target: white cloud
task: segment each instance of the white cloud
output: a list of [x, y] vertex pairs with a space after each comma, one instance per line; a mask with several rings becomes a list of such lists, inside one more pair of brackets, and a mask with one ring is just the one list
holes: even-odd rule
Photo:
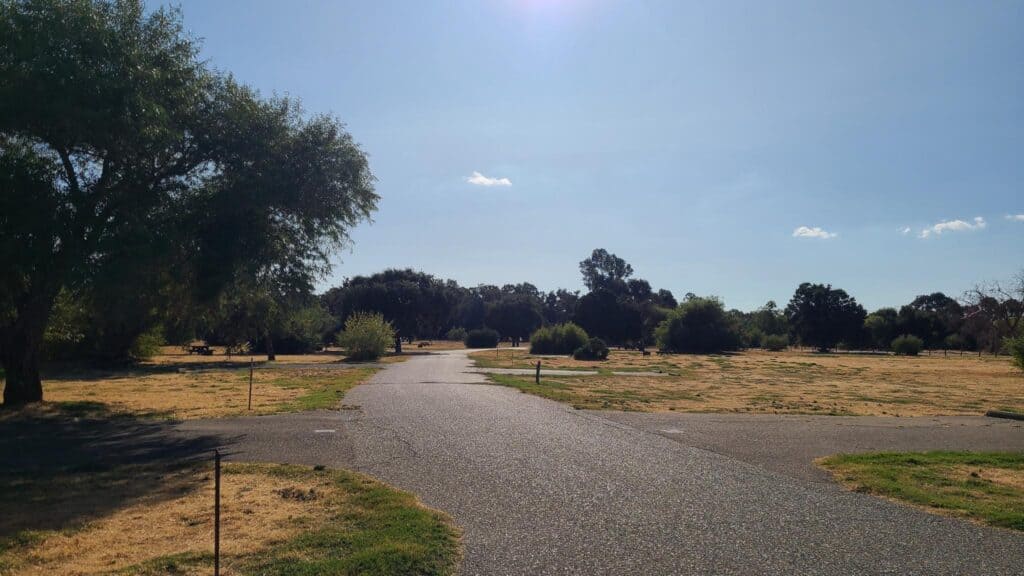
[[987, 225], [985, 219], [979, 216], [974, 218], [971, 222], [960, 220], [949, 220], [940, 222], [928, 228], [923, 229], [918, 237], [922, 238], [928, 238], [933, 234], [937, 236], [947, 232], [970, 231], [984, 229]]
[[909, 227], [905, 227], [901, 230], [901, 234], [905, 236], [909, 234], [913, 230]]
[[1024, 214], [1007, 214], [1006, 217], [1007, 220], [1022, 222], [1024, 222]]
[[488, 187], [498, 186], [507, 187], [512, 186], [512, 182], [507, 177], [495, 178], [485, 176], [478, 171], [474, 171], [471, 176], [466, 178], [467, 182], [474, 185]]
[[814, 227], [800, 226], [794, 230], [792, 236], [794, 237], [809, 238], [828, 239], [838, 237], [837, 233], [828, 232], [819, 227]]

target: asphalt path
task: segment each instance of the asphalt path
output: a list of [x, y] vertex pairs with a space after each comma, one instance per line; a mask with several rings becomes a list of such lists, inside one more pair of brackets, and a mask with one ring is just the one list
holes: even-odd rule
[[[810, 473], [806, 459], [830, 448], [828, 442], [792, 456], [790, 464], [772, 464], [769, 438], [746, 450], [727, 449], [726, 441], [708, 440], [707, 435], [729, 436], [735, 423], [659, 416], [633, 419], [633, 415], [580, 411], [508, 388], [485, 384], [483, 375], [471, 372], [464, 352], [418, 356], [387, 368], [346, 395], [345, 404], [359, 406], [356, 410], [182, 423], [179, 433], [220, 437], [234, 458], [325, 465], [359, 470], [417, 494], [426, 504], [447, 511], [464, 530], [463, 574], [1024, 574], [1024, 535], [931, 514], [866, 495], [846, 492]], [[957, 440], [953, 432], [935, 442], [946, 448], [1024, 448], [1023, 429], [1006, 426]], [[890, 427], [889, 441], [877, 430], [872, 441], [835, 441], [833, 447], [899, 448], [899, 428]], [[755, 437], [768, 421], [778, 429], [765, 435], [786, 438], [784, 418], [739, 426], [735, 445]], [[908, 443], [929, 449], [927, 432]]]

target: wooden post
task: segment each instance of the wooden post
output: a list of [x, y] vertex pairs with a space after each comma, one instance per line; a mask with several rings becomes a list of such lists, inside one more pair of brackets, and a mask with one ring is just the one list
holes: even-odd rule
[[539, 385], [540, 383], [540, 378], [541, 362], [542, 361], [538, 360], [536, 366], [535, 379], [535, 383]]
[[253, 359], [254, 358], [250, 357], [250, 369], [249, 378], [248, 401], [248, 410], [252, 410], [252, 404], [253, 382]]
[[219, 450], [215, 450], [215, 517], [214, 522], [215, 526], [214, 535], [214, 576], [220, 576], [220, 518], [221, 514], [220, 505], [221, 479], [221, 455]]

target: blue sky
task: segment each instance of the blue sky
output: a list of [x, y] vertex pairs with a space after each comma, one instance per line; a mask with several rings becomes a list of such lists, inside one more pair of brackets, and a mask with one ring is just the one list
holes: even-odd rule
[[771, 299], [786, 303], [800, 281], [825, 282], [844, 288], [869, 308], [906, 303], [917, 294], [940, 290], [955, 296], [978, 281], [1007, 278], [1023, 266], [1024, 215], [1024, 172], [1024, 2], [646, 2], [634, 0], [481, 0], [336, 2], [192, 0], [180, 3], [188, 31], [203, 40], [202, 57], [264, 93], [298, 96], [309, 111], [337, 114], [368, 154], [382, 200], [373, 224], [360, 226], [322, 289], [350, 276], [392, 267], [413, 267], [468, 285], [530, 281], [544, 289], [582, 287], [576, 264], [598, 246], [620, 255], [657, 288], [722, 296], [728, 306], [751, 309]]

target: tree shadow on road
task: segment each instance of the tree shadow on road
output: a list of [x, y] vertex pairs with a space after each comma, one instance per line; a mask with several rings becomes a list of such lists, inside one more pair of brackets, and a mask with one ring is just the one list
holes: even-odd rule
[[174, 422], [110, 413], [104, 405], [97, 403], [57, 403], [17, 410], [0, 409], [0, 551], [23, 542], [36, 531], [67, 530], [133, 504], [177, 498], [197, 488], [203, 476], [189, 473], [211, 460], [213, 449], [225, 442], [218, 436], [184, 436], [173, 431]]

